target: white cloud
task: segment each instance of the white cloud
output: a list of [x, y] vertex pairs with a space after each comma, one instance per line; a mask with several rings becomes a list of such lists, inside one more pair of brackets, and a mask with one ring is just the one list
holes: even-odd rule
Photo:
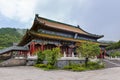
[[0, 13], [6, 17], [10, 19], [17, 20], [23, 22], [27, 22], [32, 19], [34, 18], [35, 13], [41, 14], [39, 15], [45, 17], [47, 17], [48, 18], [57, 20], [65, 22], [63, 21], [65, 21], [69, 22], [67, 23], [72, 22], [68, 19], [70, 18], [68, 17], [72, 11], [75, 11], [71, 9], [76, 6], [75, 5], [83, 6], [85, 1], [87, 0], [75, 0], [77, 1], [73, 0], [0, 0]]
[[14, 19], [22, 22], [26, 22], [30, 20], [34, 15], [36, 6], [37, 0], [0, 0], [0, 13], [6, 17], [11, 18], [9, 19]]
[[79, 7], [83, 7], [81, 6], [85, 5], [86, 0], [44, 0], [44, 3], [41, 4], [41, 1], [39, 1], [38, 6], [36, 7], [38, 7], [36, 11], [40, 16], [55, 20], [62, 22], [68, 23], [72, 24], [71, 23], [76, 25], [77, 24], [75, 20], [73, 20], [74, 15], [71, 15], [72, 12], [74, 12], [74, 7], [75, 9], [77, 5], [77, 8], [79, 4]]

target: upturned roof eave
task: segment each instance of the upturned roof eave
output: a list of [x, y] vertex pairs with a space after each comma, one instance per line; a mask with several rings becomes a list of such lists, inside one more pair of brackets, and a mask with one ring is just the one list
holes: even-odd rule
[[[68, 41], [77, 42], [85, 42], [90, 40], [88, 40], [76, 39], [64, 37], [61, 36], [51, 35], [41, 33], [37, 33], [32, 31], [28, 32], [33, 36], [36, 36], [42, 38], [40, 37], [46, 38], [55, 39]], [[98, 43], [100, 42], [92, 41], [94, 43]]]
[[[97, 39], [104, 37], [104, 35], [98, 35], [90, 33], [86, 31], [79, 27], [71, 25], [64, 23], [52, 20], [41, 17], [40, 17], [38, 15], [36, 16], [34, 21], [39, 22], [37, 23], [45, 25], [49, 26], [49, 25], [46, 24], [39, 21], [39, 18], [45, 19], [46, 20], [60, 24], [66, 25], [70, 27], [72, 27], [76, 29], [76, 28], [86, 33], [87, 34], [85, 34], [78, 32], [66, 30], [67, 31], [80, 34], [87, 36], [96, 38]], [[34, 27], [34, 26], [33, 25], [33, 27]], [[50, 27], [51, 27], [52, 26], [50, 26]], [[56, 28], [57, 28], [57, 27], [56, 26]], [[58, 29], [59, 29], [59, 28], [58, 27]], [[63, 30], [63, 29], [62, 28], [62, 30]]]

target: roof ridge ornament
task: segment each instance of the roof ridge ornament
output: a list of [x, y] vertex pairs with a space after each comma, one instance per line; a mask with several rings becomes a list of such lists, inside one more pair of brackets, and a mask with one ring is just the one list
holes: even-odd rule
[[35, 14], [35, 17], [39, 17], [39, 14]]
[[80, 28], [79, 24], [78, 26], [77, 24], [77, 28]]

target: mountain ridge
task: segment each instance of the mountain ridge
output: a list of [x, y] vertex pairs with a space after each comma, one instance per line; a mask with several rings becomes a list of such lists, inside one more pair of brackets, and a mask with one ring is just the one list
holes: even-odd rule
[[20, 39], [21, 40], [27, 29], [11, 28], [0, 28], [0, 49], [2, 49], [13, 45], [13, 43], [19, 43]]

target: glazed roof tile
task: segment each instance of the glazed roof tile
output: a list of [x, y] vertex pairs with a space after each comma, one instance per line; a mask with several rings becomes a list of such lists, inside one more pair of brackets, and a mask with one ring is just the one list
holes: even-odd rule
[[37, 14], [36, 19], [36, 20], [40, 22], [40, 23], [44, 23], [43, 24], [52, 28], [55, 28], [68, 31], [80, 34], [84, 34], [85, 35], [94, 37], [99, 38], [103, 37], [103, 35], [98, 35], [89, 33], [78, 26], [75, 26], [64, 23], [56, 21], [49, 19], [41, 17], [40, 18]]

